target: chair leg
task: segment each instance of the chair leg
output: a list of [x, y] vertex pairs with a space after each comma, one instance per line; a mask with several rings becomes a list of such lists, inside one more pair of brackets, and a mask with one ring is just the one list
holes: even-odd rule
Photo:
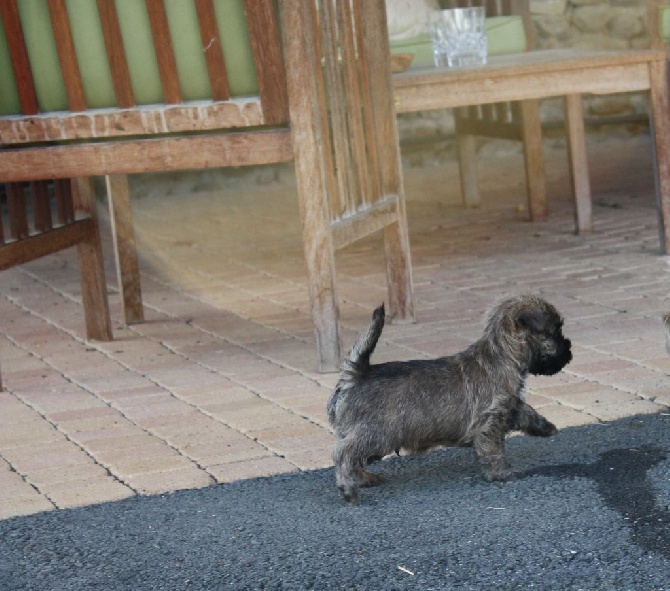
[[127, 176], [123, 175], [107, 175], [106, 180], [107, 190], [119, 285], [122, 301], [125, 323], [130, 324], [136, 324], [144, 321], [140, 278], [136, 244], [132, 220], [132, 215]]
[[539, 102], [535, 100], [520, 101], [521, 115], [521, 125], [527, 189], [529, 215], [532, 222], [545, 221], [548, 217], [548, 205], [547, 201], [545, 163], [543, 152], [542, 132], [539, 108]]
[[570, 173], [575, 204], [576, 233], [591, 231], [593, 227], [591, 193], [583, 114], [581, 95], [576, 94], [565, 96], [566, 137], [567, 141]]
[[102, 250], [99, 231], [99, 225], [95, 195], [89, 178], [80, 178], [72, 180], [73, 197], [77, 206], [87, 212], [92, 222], [92, 228], [87, 240], [78, 244], [77, 248], [80, 270], [82, 300], [84, 309], [87, 338], [95, 340], [106, 341], [112, 340], [112, 331]]
[[410, 251], [406, 218], [404, 211], [400, 211], [399, 221], [386, 227], [384, 231], [389, 308], [391, 317], [395, 323], [411, 322], [415, 321]]
[[306, 227], [305, 222], [311, 217], [303, 217], [303, 240], [309, 283], [310, 303], [316, 341], [318, 372], [335, 372], [339, 370], [341, 357], [339, 322], [339, 310], [337, 302], [334, 251], [330, 235], [329, 224], [326, 219], [318, 228], [316, 224]]
[[476, 140], [475, 136], [467, 134], [457, 134], [457, 145], [459, 165], [459, 172], [463, 202], [463, 205], [467, 207], [478, 207], [481, 203], [481, 198], [477, 176], [476, 151]]

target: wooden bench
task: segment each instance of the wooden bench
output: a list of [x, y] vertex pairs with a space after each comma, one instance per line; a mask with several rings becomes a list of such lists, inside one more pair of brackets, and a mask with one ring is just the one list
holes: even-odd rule
[[[12, 188], [33, 180], [106, 178], [125, 319], [129, 323], [143, 321], [142, 300], [127, 175], [160, 171], [268, 164], [294, 160], [319, 370], [337, 371], [341, 357], [335, 251], [374, 232], [384, 231], [390, 315], [401, 321], [413, 319], [411, 267], [390, 70], [388, 38], [383, 0], [281, 0], [183, 0], [177, 3], [158, 0], [117, 3], [112, 0], [79, 0], [75, 13], [65, 0], [46, 0], [47, 12], [34, 11], [44, 4], [0, 0], [0, 16], [6, 43], [0, 38], [0, 76], [10, 63], [18, 108], [0, 115], [0, 182]], [[0, 246], [0, 250], [25, 251], [37, 231], [45, 244], [68, 246], [53, 228], [11, 234]], [[47, 89], [54, 72], [36, 56], [47, 53], [55, 64], [65, 105], [48, 104], [54, 94]], [[248, 61], [255, 87], [235, 91], [234, 68]], [[93, 316], [109, 316], [103, 305], [104, 294], [97, 293]], [[41, 45], [37, 29], [51, 42], [51, 54]], [[84, 283], [97, 282], [83, 265]], [[23, 255], [5, 261], [3, 268], [23, 261]], [[230, 36], [237, 38], [237, 48], [230, 50]], [[194, 70], [202, 72], [195, 85]]]

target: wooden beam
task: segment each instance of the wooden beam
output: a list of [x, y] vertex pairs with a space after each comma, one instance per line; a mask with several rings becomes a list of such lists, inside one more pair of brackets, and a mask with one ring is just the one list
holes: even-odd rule
[[3, 245], [0, 249], [0, 271], [22, 264], [26, 263], [75, 245], [88, 237], [90, 233], [92, 223], [90, 219], [81, 219], [67, 226], [56, 228], [47, 232], [29, 237]]
[[102, 138], [107, 140], [120, 137], [203, 131], [214, 131], [222, 129], [255, 127], [267, 124], [257, 96], [245, 99], [233, 99], [226, 102], [150, 107], [142, 107], [136, 110], [124, 109], [97, 109], [81, 114], [47, 113], [43, 115], [24, 118], [14, 117], [0, 118], [0, 144], [17, 144], [39, 142], [59, 142]]
[[204, 135], [146, 140], [133, 140], [92, 144], [79, 144], [7, 150], [0, 151], [0, 177], [4, 182], [116, 174], [125, 174], [266, 164], [285, 162], [294, 159], [290, 130], [274, 130], [249, 134]]
[[398, 195], [391, 195], [358, 213], [332, 223], [333, 241], [335, 249], [340, 249], [354, 242], [383, 229], [384, 227], [397, 221], [398, 217]]

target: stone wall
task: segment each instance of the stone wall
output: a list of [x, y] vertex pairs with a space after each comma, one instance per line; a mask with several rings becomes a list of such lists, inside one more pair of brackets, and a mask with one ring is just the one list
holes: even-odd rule
[[648, 47], [649, 43], [645, 2], [640, 0], [529, 0], [533, 22], [535, 47], [543, 49], [562, 47], [575, 47], [615, 49]]

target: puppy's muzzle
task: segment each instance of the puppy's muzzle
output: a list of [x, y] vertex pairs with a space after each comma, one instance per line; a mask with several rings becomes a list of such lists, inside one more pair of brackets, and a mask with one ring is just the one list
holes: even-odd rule
[[533, 375], [554, 375], [560, 371], [572, 360], [571, 343], [569, 339], [563, 338], [559, 343], [555, 355], [550, 357], [540, 357], [533, 362], [529, 370]]

